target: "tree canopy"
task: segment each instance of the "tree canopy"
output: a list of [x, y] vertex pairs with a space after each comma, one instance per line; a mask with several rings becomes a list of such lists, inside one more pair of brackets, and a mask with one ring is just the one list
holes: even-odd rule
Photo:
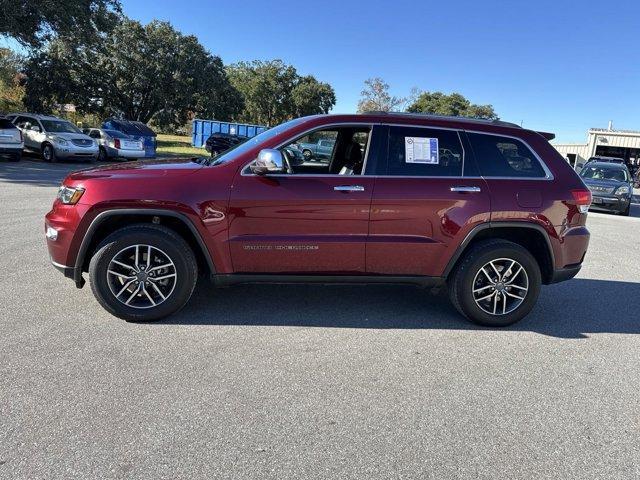
[[365, 87], [361, 92], [361, 99], [358, 104], [358, 113], [370, 111], [381, 111], [385, 112], [396, 111], [406, 100], [403, 98], [391, 96], [389, 92], [389, 85], [380, 78], [376, 77], [365, 80]]
[[4, 48], [0, 48], [0, 113], [13, 111], [22, 109], [23, 105], [22, 101], [24, 96], [24, 77], [20, 72], [24, 58], [9, 49]]
[[51, 40], [55, 35], [72, 37], [77, 40], [91, 37], [108, 30], [113, 26], [121, 9], [119, 0], [0, 0], [0, 36], [10, 37], [24, 45], [32, 47], [39, 47], [45, 42]]
[[420, 113], [427, 113], [439, 115], [459, 116], [489, 119], [497, 119], [498, 117], [494, 110], [492, 105], [482, 105], [472, 104], [469, 100], [459, 93], [453, 93], [448, 95], [441, 92], [422, 92], [417, 97], [407, 108], [407, 112]]
[[221, 58], [209, 54], [194, 36], [183, 35], [166, 22], [154, 21], [145, 26], [136, 21], [124, 19], [105, 37], [80, 45], [62, 38], [53, 41], [45, 50], [31, 58], [27, 65], [27, 107], [36, 110], [50, 110], [58, 103], [74, 103], [79, 111], [109, 115], [121, 115], [127, 118], [146, 122], [159, 114], [167, 123], [184, 124], [189, 114], [226, 119], [238, 112], [242, 104], [240, 94], [230, 85]]
[[336, 100], [334, 90], [328, 83], [319, 82], [314, 76], [300, 76], [294, 67], [286, 64], [281, 60], [266, 61], [240, 62], [226, 68], [232, 85], [241, 93], [244, 103], [244, 108], [236, 118], [240, 121], [270, 125], [274, 125], [299, 116], [323, 113], [328, 113], [335, 104]]

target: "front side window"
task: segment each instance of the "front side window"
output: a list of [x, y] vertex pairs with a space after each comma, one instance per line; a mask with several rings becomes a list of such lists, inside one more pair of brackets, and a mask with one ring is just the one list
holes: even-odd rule
[[521, 141], [513, 138], [487, 134], [473, 133], [467, 133], [470, 142], [476, 158], [481, 175], [485, 177], [528, 178], [545, 178], [546, 174], [539, 161], [530, 149]]
[[291, 167], [289, 174], [362, 175], [370, 131], [370, 127], [362, 127], [336, 127], [312, 132], [296, 139], [280, 149]]
[[389, 130], [389, 141], [387, 174], [395, 176], [458, 177], [462, 175], [464, 159], [464, 151], [457, 131], [427, 128], [407, 127], [399, 127], [391, 126]]

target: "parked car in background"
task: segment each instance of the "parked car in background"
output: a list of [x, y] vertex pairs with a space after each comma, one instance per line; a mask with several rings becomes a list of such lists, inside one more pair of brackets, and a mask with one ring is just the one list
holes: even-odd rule
[[584, 167], [580, 174], [585, 184], [591, 191], [593, 197], [590, 209], [600, 210], [617, 213], [623, 215], [628, 216], [630, 212], [630, 207], [633, 194], [633, 185], [632, 178], [626, 166], [615, 162], [609, 162], [589, 161]]
[[143, 122], [112, 118], [108, 118], [102, 125], [102, 129], [119, 131], [136, 139], [140, 139], [143, 143], [145, 153], [144, 157], [149, 158], [153, 158], [156, 156], [157, 140], [157, 136], [155, 132]]
[[23, 137], [21, 131], [6, 118], [0, 118], [0, 158], [5, 158], [11, 161], [20, 161], [24, 146]]
[[64, 159], [84, 160], [92, 162], [96, 160], [98, 155], [98, 146], [96, 142], [85, 134], [69, 121], [52, 116], [32, 114], [19, 114], [14, 117], [13, 122], [22, 132], [24, 139], [24, 149], [43, 154], [44, 161], [53, 162]]
[[314, 143], [302, 143], [298, 144], [298, 147], [307, 161], [314, 160], [328, 160], [332, 154], [335, 143], [335, 140], [331, 139], [321, 139]]
[[595, 157], [590, 157], [587, 161], [587, 163], [591, 162], [610, 163], [625, 165], [625, 160], [621, 158], [616, 157], [594, 156]]
[[[543, 285], [571, 279], [580, 271], [590, 239], [586, 223], [591, 194], [577, 174], [548, 141], [550, 135], [528, 130], [507, 122], [393, 113], [355, 115], [319, 115], [297, 119], [272, 128], [217, 157], [123, 164], [72, 173], [64, 180], [45, 222], [48, 250], [54, 266], [82, 288], [86, 271], [96, 300], [110, 313], [129, 321], [154, 321], [176, 312], [188, 302], [201, 272], [219, 286], [252, 282], [299, 283], [405, 283], [423, 286], [447, 285], [453, 305], [464, 316], [483, 325], [505, 326], [524, 318], [533, 308]], [[337, 139], [327, 162], [292, 162], [291, 153], [311, 135]], [[440, 150], [448, 161], [440, 163]]]
[[111, 159], [121, 159], [134, 160], [145, 156], [145, 152], [142, 140], [140, 140], [118, 131], [95, 128], [87, 128], [82, 131], [95, 140], [99, 146], [98, 161], [107, 161]]
[[213, 157], [228, 150], [233, 147], [246, 141], [248, 137], [223, 133], [214, 133], [205, 141], [205, 148]]

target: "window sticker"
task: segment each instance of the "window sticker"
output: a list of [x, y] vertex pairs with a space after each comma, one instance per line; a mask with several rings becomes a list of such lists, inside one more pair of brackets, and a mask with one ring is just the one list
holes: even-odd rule
[[435, 165], [439, 164], [439, 157], [438, 138], [414, 137], [405, 137], [405, 163], [412, 163], [431, 164]]

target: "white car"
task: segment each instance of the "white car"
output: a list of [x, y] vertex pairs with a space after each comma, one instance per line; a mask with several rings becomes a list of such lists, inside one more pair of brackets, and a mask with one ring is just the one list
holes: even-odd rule
[[115, 130], [94, 128], [82, 129], [86, 134], [95, 140], [99, 146], [98, 161], [106, 161], [110, 159], [122, 159], [133, 160], [145, 157], [145, 151], [142, 140], [134, 138], [134, 137]]
[[69, 121], [51, 116], [28, 114], [20, 114], [14, 117], [13, 123], [23, 132], [25, 150], [41, 153], [46, 162], [54, 162], [60, 159], [77, 159], [93, 162], [98, 158], [99, 148], [96, 141], [83, 133]]
[[13, 161], [20, 161], [24, 144], [21, 132], [9, 120], [4, 118], [0, 118], [0, 157], [5, 157]]

